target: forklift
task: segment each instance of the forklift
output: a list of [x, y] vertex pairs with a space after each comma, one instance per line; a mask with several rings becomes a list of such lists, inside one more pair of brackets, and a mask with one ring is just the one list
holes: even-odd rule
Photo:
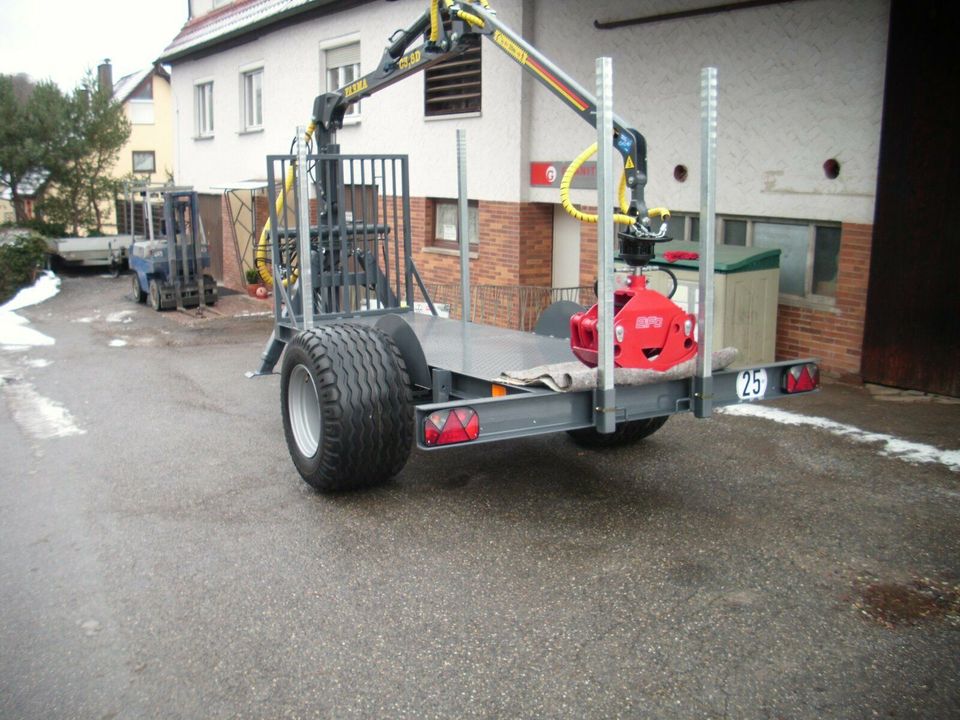
[[[140, 303], [148, 303], [156, 311], [196, 307], [199, 314], [217, 302], [218, 290], [215, 279], [203, 271], [210, 267], [210, 259], [200, 214], [197, 193], [191, 189], [142, 187], [137, 189], [130, 201], [132, 219], [134, 198], [139, 195], [142, 201], [145, 235], [140, 239], [134, 234], [128, 255], [132, 278], [133, 298]], [[163, 199], [163, 217], [161, 237], [155, 237], [152, 198], [159, 194]]]

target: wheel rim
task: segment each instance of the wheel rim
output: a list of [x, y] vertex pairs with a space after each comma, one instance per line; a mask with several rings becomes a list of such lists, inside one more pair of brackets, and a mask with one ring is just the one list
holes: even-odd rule
[[132, 283], [134, 294], [134, 299], [138, 301], [142, 298], [142, 292], [139, 284], [139, 280], [135, 272], [132, 277]]
[[297, 365], [290, 374], [287, 397], [290, 424], [295, 443], [302, 454], [307, 457], [315, 455], [319, 447], [322, 424], [319, 397], [313, 377], [304, 365]]

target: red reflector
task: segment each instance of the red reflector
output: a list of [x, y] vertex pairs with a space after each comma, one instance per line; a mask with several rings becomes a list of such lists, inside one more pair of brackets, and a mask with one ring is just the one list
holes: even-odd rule
[[479, 418], [476, 412], [472, 408], [463, 407], [447, 411], [440, 411], [433, 413], [424, 419], [424, 443], [428, 446], [433, 446], [462, 443], [477, 439], [480, 433]]
[[820, 379], [818, 366], [814, 363], [807, 363], [802, 365], [790, 366], [784, 376], [784, 391], [789, 394], [807, 392], [815, 390], [819, 387]]

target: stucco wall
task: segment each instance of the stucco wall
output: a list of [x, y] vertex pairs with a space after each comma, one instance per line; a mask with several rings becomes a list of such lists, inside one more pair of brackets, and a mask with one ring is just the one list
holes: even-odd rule
[[[604, 31], [593, 28], [593, 21], [622, 19], [689, 7], [687, 0], [574, 2], [569, 0], [500, 0], [494, 4], [502, 21], [520, 31], [585, 87], [593, 90], [594, 57], [608, 54], [614, 61], [615, 110], [648, 138], [650, 174], [648, 201], [681, 210], [696, 210], [699, 203], [699, 68], [710, 63], [720, 68], [719, 207], [720, 213], [852, 222], [872, 222], [882, 103], [888, 0], [802, 0], [753, 9]], [[303, 23], [209, 57], [176, 64], [173, 71], [177, 140], [175, 163], [183, 180], [202, 189], [265, 176], [265, 154], [286, 152], [297, 126], [306, 124], [320, 84], [321, 43], [339, 37], [360, 34], [363, 73], [375, 67], [388, 36], [409, 23], [428, 5], [422, 0], [377, 3]], [[344, 152], [394, 152], [410, 154], [413, 195], [455, 197], [455, 128], [467, 128], [470, 196], [487, 200], [557, 202], [556, 190], [528, 188], [528, 160], [570, 159], [593, 140], [593, 131], [540, 85], [530, 79], [490, 42], [483, 49], [483, 111], [481, 117], [435, 120], [422, 117], [423, 77], [411, 77], [363, 101], [360, 124], [346, 127], [338, 136]], [[240, 69], [264, 63], [264, 132], [240, 135]], [[194, 140], [193, 84], [214, 79], [216, 132], [214, 139]], [[821, 164], [831, 157], [842, 163], [839, 179], [827, 180]], [[673, 168], [682, 163], [690, 172], [685, 184], [673, 180]], [[575, 191], [574, 200], [590, 203], [594, 195]]]
[[[649, 157], [648, 203], [694, 212], [699, 206], [699, 79], [701, 66], [716, 65], [719, 74], [718, 213], [872, 223], [877, 170], [889, 5], [888, 0], [804, 0], [739, 11], [608, 30], [594, 29], [593, 21], [620, 20], [680, 9], [693, 3], [666, 0], [638, 3], [625, 0], [550, 3], [538, 0], [533, 43], [586, 86], [593, 90], [593, 57], [603, 55], [613, 57], [615, 111], [647, 137]], [[556, 111], [560, 103], [538, 86], [533, 93], [533, 115], [547, 130], [531, 134], [531, 158], [537, 160], [570, 159], [593, 140], [591, 129], [569, 114]], [[831, 157], [842, 163], [839, 179], [827, 180], [821, 164]], [[690, 172], [685, 184], [672, 179], [675, 165], [684, 164]], [[551, 191], [537, 189], [530, 192], [531, 199], [551, 200]]]
[[[361, 71], [365, 74], [377, 66], [389, 36], [399, 27], [409, 25], [428, 5], [421, 0], [402, 0], [390, 3], [372, 3], [357, 9], [310, 21], [269, 34], [253, 42], [202, 59], [179, 62], [172, 67], [177, 135], [176, 160], [183, 181], [204, 190], [242, 180], [265, 178], [265, 155], [287, 153], [297, 126], [308, 124], [315, 96], [321, 91], [321, 44], [337, 38], [361, 34]], [[344, 153], [408, 153], [411, 159], [412, 194], [456, 198], [456, 128], [467, 129], [471, 196], [494, 200], [516, 200], [526, 179], [520, 168], [521, 83], [514, 63], [488, 43], [483, 49], [484, 107], [480, 117], [426, 120], [423, 114], [423, 74], [399, 83], [361, 102], [360, 124], [345, 126], [338, 138]], [[241, 68], [248, 68], [263, 63], [263, 132], [240, 134]], [[193, 85], [199, 81], [214, 80], [215, 136], [210, 139], [194, 139]], [[505, 3], [499, 14], [507, 23], [519, 24], [520, 3]]]

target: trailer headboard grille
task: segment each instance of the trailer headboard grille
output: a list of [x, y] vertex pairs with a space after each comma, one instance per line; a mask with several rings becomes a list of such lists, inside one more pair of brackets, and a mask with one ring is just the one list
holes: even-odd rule
[[[306, 155], [308, 184], [299, 180], [290, 186], [283, 183], [297, 156], [269, 156], [268, 160], [269, 238], [259, 238], [254, 254], [257, 267], [273, 281], [276, 297], [277, 323], [292, 329], [303, 329], [305, 314], [315, 319], [409, 311], [413, 306], [413, 281], [416, 271], [411, 258], [411, 234], [408, 163], [406, 155]], [[309, 263], [300, 262], [309, 246]], [[311, 270], [309, 279], [302, 276], [305, 265]], [[308, 197], [300, 197], [305, 185]], [[309, 218], [308, 226], [303, 227], [303, 218]]]

